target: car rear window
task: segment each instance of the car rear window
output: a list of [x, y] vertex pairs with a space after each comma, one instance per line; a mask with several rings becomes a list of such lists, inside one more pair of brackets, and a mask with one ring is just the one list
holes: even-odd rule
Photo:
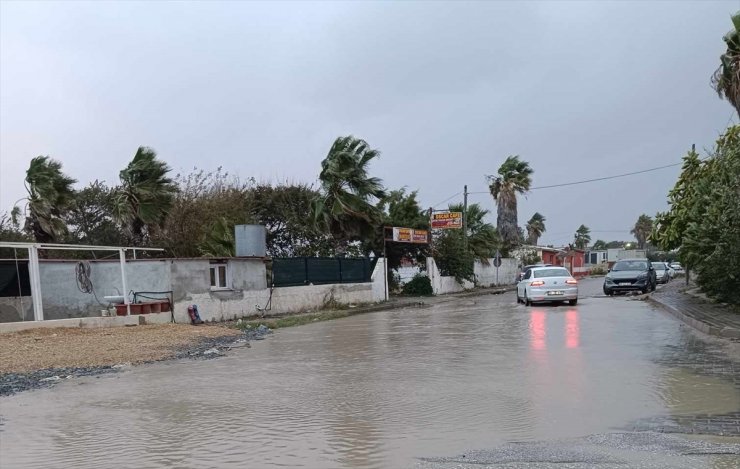
[[635, 271], [646, 270], [648, 269], [648, 265], [646, 261], [618, 261], [614, 266], [612, 270], [615, 271]]
[[554, 268], [550, 269], [539, 269], [533, 271], [534, 278], [557, 277], [569, 277], [571, 276], [570, 272], [566, 269], [562, 268]]

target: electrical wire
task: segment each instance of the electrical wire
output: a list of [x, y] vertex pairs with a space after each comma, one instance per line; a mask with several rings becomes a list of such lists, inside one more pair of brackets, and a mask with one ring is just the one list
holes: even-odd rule
[[435, 208], [454, 198], [462, 194], [462, 191], [460, 191], [444, 200], [441, 202], [433, 206]]
[[98, 298], [95, 292], [93, 283], [90, 277], [91, 271], [91, 265], [89, 261], [79, 261], [75, 267], [75, 273], [78, 290], [83, 293], [88, 294], [92, 294], [98, 303], [103, 306], [108, 306], [108, 304], [101, 302]]
[[[647, 169], [638, 171], [603, 177], [558, 184], [535, 187], [530, 188], [529, 191], [535, 190], [552, 188], [568, 186], [600, 181], [613, 179], [650, 172], [671, 167], [683, 165], [683, 162], [666, 165]], [[470, 192], [467, 194], [488, 194], [488, 191], [476, 191], [474, 192]]]

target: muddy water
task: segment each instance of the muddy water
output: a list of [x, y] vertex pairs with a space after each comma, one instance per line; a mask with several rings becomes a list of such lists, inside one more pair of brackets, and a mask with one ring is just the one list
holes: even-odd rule
[[442, 457], [477, 448], [489, 448], [509, 442], [570, 438], [629, 429], [638, 420], [674, 415], [740, 412], [737, 368], [722, 350], [695, 337], [674, 319], [642, 302], [625, 299], [586, 298], [576, 307], [515, 307], [512, 295], [464, 299], [428, 308], [375, 313], [279, 331], [268, 339], [215, 360], [173, 362], [140, 367], [119, 374], [68, 381], [52, 389], [28, 392], [0, 400], [0, 467], [164, 467], [223, 468], [261, 467], [360, 468], [413, 467], [420, 458]]

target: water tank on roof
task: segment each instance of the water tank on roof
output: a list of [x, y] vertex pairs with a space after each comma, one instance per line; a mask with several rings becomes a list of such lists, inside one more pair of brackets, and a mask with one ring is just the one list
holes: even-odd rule
[[266, 257], [266, 230], [264, 226], [260, 225], [235, 225], [235, 235], [236, 257]]

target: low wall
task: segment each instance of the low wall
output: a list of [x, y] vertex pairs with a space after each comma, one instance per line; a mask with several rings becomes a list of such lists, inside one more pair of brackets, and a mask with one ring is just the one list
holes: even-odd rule
[[[78, 288], [75, 270], [78, 261], [70, 260], [42, 260], [39, 264], [39, 270], [44, 317], [45, 320], [89, 317], [101, 317], [100, 310], [106, 308], [108, 303], [103, 297], [110, 295], [122, 295], [129, 292], [121, 292], [122, 287], [120, 262], [115, 260], [90, 261], [90, 278], [96, 295], [84, 293]], [[129, 290], [138, 291], [161, 291], [170, 290], [170, 260], [128, 260], [126, 264], [127, 285]]]
[[[0, 325], [0, 333], [37, 327], [103, 327], [132, 324], [147, 324], [169, 322], [173, 316], [176, 323], [190, 323], [188, 307], [196, 304], [202, 319], [207, 322], [230, 320], [256, 315], [270, 304], [270, 314], [296, 313], [320, 309], [331, 301], [342, 304], [376, 303], [385, 300], [384, 259], [379, 259], [371, 277], [371, 282], [274, 288], [272, 292], [266, 286], [265, 264], [261, 259], [236, 258], [227, 260], [229, 288], [214, 290], [210, 284], [210, 259], [196, 259], [149, 261], [127, 261], [127, 274], [132, 275], [130, 282], [137, 291], [157, 291], [172, 290], [174, 299], [173, 312], [115, 317], [100, 317], [100, 305], [90, 303], [95, 297], [79, 293], [74, 276], [74, 262], [46, 262], [46, 286], [42, 283], [42, 288], [59, 288], [56, 294], [52, 291], [43, 293], [45, 320], [40, 322], [31, 321], [22, 322], [18, 319]], [[98, 291], [98, 282], [109, 281], [114, 277], [111, 266], [117, 266], [120, 278], [120, 264], [104, 262], [92, 265], [91, 278]], [[31, 298], [24, 297], [24, 308], [28, 304], [28, 313], [33, 318]], [[0, 307], [2, 313], [4, 303], [20, 302], [19, 298], [3, 298]], [[89, 311], [97, 317], [69, 317], [75, 314], [84, 314]], [[48, 317], [46, 310], [55, 311], [54, 315], [66, 315], [62, 318]], [[156, 279], [151, 278], [158, 270], [161, 277]], [[144, 265], [145, 269], [137, 270], [138, 265]]]
[[32, 298], [31, 296], [24, 296], [22, 297], [0, 297], [0, 323], [23, 321], [34, 321]]
[[474, 284], [464, 279], [462, 284], [458, 283], [454, 277], [442, 276], [433, 257], [427, 257], [427, 276], [429, 277], [433, 292], [436, 295], [460, 292], [474, 287]]
[[254, 290], [230, 290], [190, 292], [186, 294], [182, 291], [176, 296], [174, 313], [175, 321], [179, 323], [190, 323], [187, 308], [191, 305], [197, 305], [201, 319], [207, 322], [216, 322], [253, 316], [269, 306], [269, 314], [282, 314], [306, 312], [320, 309], [332, 301], [341, 304], [375, 303], [385, 300], [384, 279], [383, 275], [384, 259], [379, 259], [373, 272], [371, 282], [361, 283], [314, 285], [274, 288], [270, 298], [270, 289]]
[[501, 265], [498, 269], [498, 278], [496, 273], [497, 269], [493, 264], [493, 259], [489, 259], [488, 266], [480, 262], [475, 262], [474, 269], [477, 285], [485, 287], [507, 285], [511, 285], [515, 283], [515, 279], [519, 271], [518, 260], [513, 258], [501, 258]]

